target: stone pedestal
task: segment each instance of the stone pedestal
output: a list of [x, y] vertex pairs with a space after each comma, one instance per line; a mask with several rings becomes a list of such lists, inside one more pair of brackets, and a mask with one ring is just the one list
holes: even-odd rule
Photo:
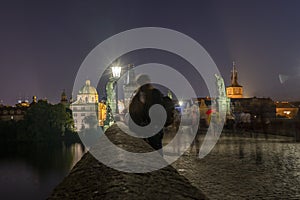
[[224, 113], [229, 114], [231, 113], [230, 106], [230, 98], [226, 97], [219, 97], [217, 100], [218, 111], [221, 112], [226, 112]]

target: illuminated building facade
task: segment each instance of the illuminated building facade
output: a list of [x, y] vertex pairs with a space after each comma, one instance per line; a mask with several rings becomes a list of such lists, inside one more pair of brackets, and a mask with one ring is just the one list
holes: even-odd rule
[[28, 107], [20, 106], [13, 107], [11, 106], [1, 106], [0, 109], [0, 120], [3, 121], [7, 121], [12, 120], [16, 121], [23, 120]]
[[33, 100], [34, 101], [30, 104], [28, 100], [23, 100], [25, 101], [19, 100], [18, 103], [14, 106], [8, 106], [0, 105], [0, 120], [3, 121], [7, 121], [11, 120], [16, 121], [23, 120], [24, 118], [24, 116], [27, 110], [30, 106], [31, 104], [36, 103], [36, 98], [34, 95]]
[[106, 118], [106, 109], [107, 111], [106, 105], [102, 100], [99, 104], [99, 110], [98, 114], [99, 122], [99, 126], [103, 126], [102, 127], [104, 126], [104, 122]]
[[298, 112], [299, 108], [292, 104], [293, 103], [285, 102], [277, 102], [279, 101], [275, 102], [276, 108], [276, 117], [283, 118], [291, 119], [295, 118]]
[[245, 113], [249, 113], [254, 116], [272, 119], [276, 118], [276, 107], [273, 100], [270, 98], [261, 98], [254, 97], [250, 98], [232, 98], [231, 101], [231, 108], [234, 113], [239, 113], [243, 112]]
[[101, 105], [98, 101], [98, 94], [96, 89], [92, 86], [91, 85], [90, 80], [86, 80], [85, 85], [79, 90], [76, 101], [75, 101], [70, 105], [70, 109], [72, 110], [75, 128], [76, 131], [80, 131], [86, 129], [92, 128], [96, 128], [101, 125], [101, 121], [104, 119], [99, 118], [103, 116], [100, 109]]

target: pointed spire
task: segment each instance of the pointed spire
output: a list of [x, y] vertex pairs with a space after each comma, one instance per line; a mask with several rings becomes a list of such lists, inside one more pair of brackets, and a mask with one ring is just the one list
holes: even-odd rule
[[232, 64], [233, 68], [233, 72], [237, 71], [236, 70], [235, 60], [234, 62], [233, 60]]
[[231, 86], [240, 86], [237, 81], [238, 78], [237, 73], [235, 61], [233, 61], [232, 64], [233, 66], [231, 78]]
[[61, 95], [61, 104], [63, 102], [67, 102], [68, 101], [67, 98], [65, 91], [65, 89], [63, 89], [63, 91]]

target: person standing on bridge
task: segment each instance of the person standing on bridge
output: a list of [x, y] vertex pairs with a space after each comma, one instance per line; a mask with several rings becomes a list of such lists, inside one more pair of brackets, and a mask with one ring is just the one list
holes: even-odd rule
[[[131, 101], [130, 105], [129, 106], [129, 113], [132, 120], [129, 120], [129, 128], [135, 131], [130, 127], [134, 127], [130, 124], [134, 123], [142, 127], [147, 125], [150, 124], [151, 120], [149, 114], [150, 107], [156, 104], [164, 105], [164, 100], [163, 94], [150, 83], [150, 78], [146, 75], [142, 74], [137, 77], [136, 82], [140, 87], [139, 87]], [[162, 141], [164, 133], [162, 128], [159, 132], [154, 135], [150, 137], [145, 139], [145, 141], [149, 143], [155, 150], [159, 150], [162, 155]]]

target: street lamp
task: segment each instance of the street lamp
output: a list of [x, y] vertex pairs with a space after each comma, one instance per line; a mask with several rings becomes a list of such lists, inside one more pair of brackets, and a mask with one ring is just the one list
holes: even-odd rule
[[179, 104], [180, 107], [183, 106], [183, 100], [182, 102], [180, 99]]
[[114, 78], [119, 78], [121, 74], [121, 67], [119, 66], [113, 66], [112, 69], [112, 74]]
[[119, 77], [120, 79], [121, 71], [121, 67], [119, 66], [113, 66], [112, 69], [112, 74], [115, 81], [116, 93], [116, 99], [115, 97], [116, 103], [116, 111], [115, 109], [116, 114], [119, 114], [118, 103], [118, 88], [117, 81]]

